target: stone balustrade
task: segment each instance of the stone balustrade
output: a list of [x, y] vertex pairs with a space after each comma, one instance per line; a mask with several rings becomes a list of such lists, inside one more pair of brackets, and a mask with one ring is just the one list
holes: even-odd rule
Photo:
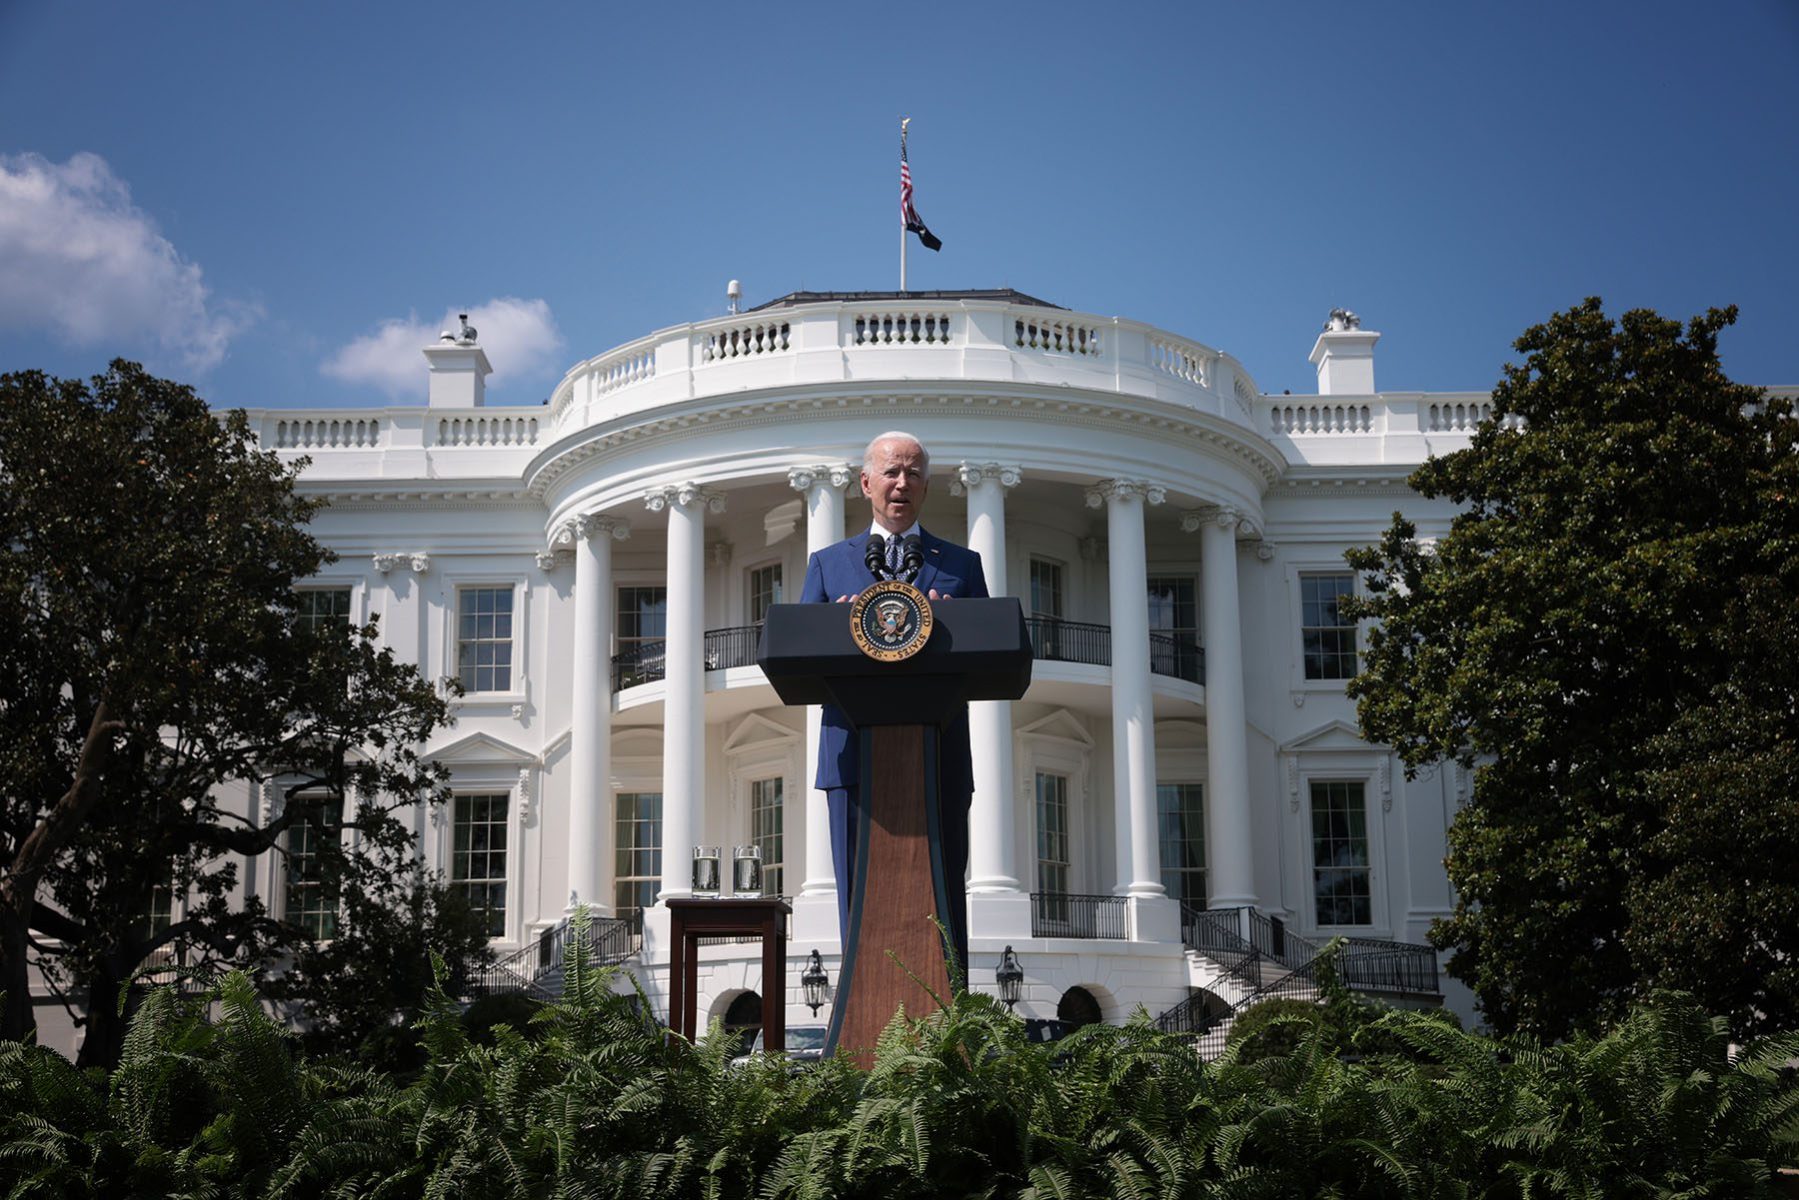
[[1162, 400], [1254, 427], [1254, 386], [1241, 365], [1219, 351], [1133, 321], [997, 301], [825, 301], [748, 313], [667, 329], [576, 365], [554, 389], [548, 418], [559, 437], [576, 429], [641, 413], [672, 403], [757, 389], [903, 380], [926, 384], [1024, 383], [1077, 387]]

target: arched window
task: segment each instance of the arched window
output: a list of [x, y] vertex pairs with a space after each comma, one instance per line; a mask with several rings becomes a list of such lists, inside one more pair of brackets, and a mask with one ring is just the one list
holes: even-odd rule
[[1069, 989], [1062, 995], [1057, 1008], [1057, 1019], [1071, 1030], [1085, 1026], [1101, 1023], [1102, 1019], [1100, 1004], [1091, 992], [1083, 987], [1076, 986]]
[[726, 1032], [736, 1034], [740, 1040], [739, 1054], [748, 1053], [762, 1025], [762, 1000], [759, 994], [753, 991], [746, 991], [735, 997], [728, 1006], [723, 1018], [723, 1025]]

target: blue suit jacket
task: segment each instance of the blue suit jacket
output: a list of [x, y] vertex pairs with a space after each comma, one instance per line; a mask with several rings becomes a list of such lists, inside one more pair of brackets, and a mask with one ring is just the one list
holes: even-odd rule
[[[830, 602], [843, 595], [855, 596], [876, 581], [863, 562], [869, 534], [868, 530], [810, 555], [800, 603]], [[927, 595], [932, 589], [951, 598], [987, 598], [988, 592], [979, 554], [937, 538], [920, 527], [920, 541], [925, 561], [914, 585]], [[821, 789], [854, 788], [859, 784], [859, 740], [842, 710], [829, 705], [823, 707], [820, 746], [815, 786]], [[968, 723], [965, 709], [961, 716], [944, 728], [941, 745], [940, 794], [965, 798], [972, 793], [972, 773]]]

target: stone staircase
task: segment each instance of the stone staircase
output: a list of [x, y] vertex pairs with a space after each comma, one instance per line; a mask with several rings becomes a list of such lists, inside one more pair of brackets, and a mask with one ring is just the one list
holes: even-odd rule
[[[567, 918], [540, 933], [536, 940], [498, 961], [472, 978], [464, 1000], [490, 995], [521, 993], [546, 1002], [561, 998], [564, 988], [565, 959], [571, 922]], [[640, 916], [624, 918], [591, 916], [586, 933], [591, 962], [610, 964], [624, 961], [641, 950], [642, 929]]]
[[[1195, 995], [1157, 1017], [1158, 1028], [1190, 1037], [1203, 1057], [1212, 1058], [1223, 1052], [1234, 1018], [1263, 1001], [1283, 997], [1317, 1004], [1324, 998], [1315, 964], [1325, 945], [1289, 932], [1280, 920], [1252, 908], [1202, 910], [1182, 907], [1182, 933]], [[1427, 946], [1371, 939], [1342, 938], [1336, 960], [1340, 982], [1353, 990], [1441, 1002], [1434, 950]]]

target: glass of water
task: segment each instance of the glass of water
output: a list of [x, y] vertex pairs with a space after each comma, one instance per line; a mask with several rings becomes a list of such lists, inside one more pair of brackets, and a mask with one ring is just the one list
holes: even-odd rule
[[693, 848], [692, 877], [692, 891], [694, 896], [700, 898], [717, 898], [720, 891], [720, 847], [699, 845]]
[[763, 868], [761, 847], [752, 844], [735, 846], [733, 853], [733, 895], [743, 898], [761, 898], [763, 888]]

